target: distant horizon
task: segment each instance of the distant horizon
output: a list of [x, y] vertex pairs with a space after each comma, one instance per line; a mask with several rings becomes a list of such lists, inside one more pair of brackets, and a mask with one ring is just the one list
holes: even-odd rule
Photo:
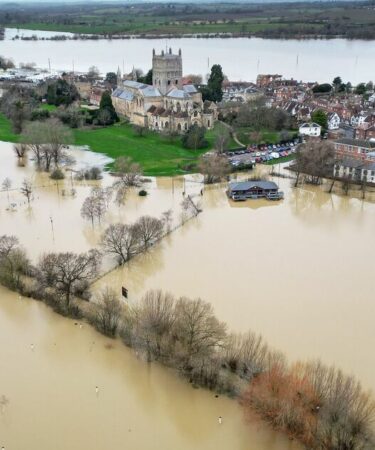
[[[27, 4], [27, 5], [40, 4], [49, 4], [54, 6], [68, 4], [76, 4], [99, 3], [97, 4], [128, 3], [138, 4], [145, 3], [179, 3], [194, 4], [198, 3], [202, 4], [215, 3], [228, 3], [228, 1], [228, 0], [177, 0], [169, 1], [171, 0], [84, 0], [60, 0], [56, 1], [50, 0], [24, 0], [18, 1], [0, 0], [0, 5], [4, 5], [15, 6]], [[229, 3], [236, 4], [244, 3], [249, 4], [261, 4], [266, 3], [270, 4], [275, 3], [350, 3], [363, 3], [370, 2], [370, 0], [234, 0], [229, 2]]]

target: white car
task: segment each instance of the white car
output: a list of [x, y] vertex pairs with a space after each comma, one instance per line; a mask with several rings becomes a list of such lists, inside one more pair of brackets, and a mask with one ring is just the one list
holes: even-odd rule
[[274, 159], [278, 159], [280, 156], [278, 152], [272, 152], [271, 155]]

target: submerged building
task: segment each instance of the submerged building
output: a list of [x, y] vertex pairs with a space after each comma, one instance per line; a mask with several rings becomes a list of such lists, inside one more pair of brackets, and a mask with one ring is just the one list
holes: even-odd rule
[[112, 100], [115, 110], [119, 115], [129, 118], [130, 122], [156, 131], [173, 131], [181, 133], [188, 130], [194, 124], [211, 129], [217, 119], [217, 107], [215, 103], [208, 101], [203, 102], [201, 94], [193, 84], [183, 84], [182, 56], [181, 49], [177, 54], [173, 54], [171, 48], [166, 54], [163, 50], [159, 55], [153, 49], [152, 68], [153, 73], [152, 86], [131, 80], [120, 81], [112, 94]]

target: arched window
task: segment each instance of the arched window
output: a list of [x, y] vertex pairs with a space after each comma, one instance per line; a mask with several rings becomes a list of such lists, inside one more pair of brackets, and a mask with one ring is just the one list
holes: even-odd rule
[[181, 125], [179, 122], [177, 126], [178, 131], [181, 131]]
[[167, 120], [165, 123], [165, 128], [168, 128], [169, 124]]
[[198, 112], [196, 111], [194, 111], [194, 117], [197, 117], [198, 116]]
[[188, 125], [185, 121], [184, 128], [186, 131], [188, 129]]
[[179, 112], [181, 111], [181, 106], [180, 102], [177, 102], [176, 108], [178, 113]]
[[207, 126], [210, 127], [210, 120], [207, 121]]
[[158, 122], [156, 122], [155, 125], [156, 128], [158, 128]]
[[189, 105], [188, 101], [186, 104], [186, 111], [188, 111]]
[[178, 80], [176, 78], [175, 82], [176, 86], [178, 84]]

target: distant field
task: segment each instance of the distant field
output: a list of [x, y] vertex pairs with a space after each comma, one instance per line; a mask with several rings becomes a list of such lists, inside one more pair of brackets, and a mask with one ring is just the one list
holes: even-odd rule
[[30, 4], [19, 5], [8, 3], [0, 6], [0, 24], [10, 27], [16, 27], [34, 30], [60, 31], [84, 34], [129, 35], [134, 34], [141, 35], [170, 34], [174, 35], [212, 33], [232, 33], [236, 35], [255, 35], [269, 37], [300, 37], [313, 35], [322, 36], [345, 36], [349, 38], [360, 38], [375, 39], [375, 6], [369, 2], [329, 2], [249, 4], [243, 3], [192, 4], [184, 3], [135, 3], [123, 5], [113, 4], [87, 3], [85, 4]]

